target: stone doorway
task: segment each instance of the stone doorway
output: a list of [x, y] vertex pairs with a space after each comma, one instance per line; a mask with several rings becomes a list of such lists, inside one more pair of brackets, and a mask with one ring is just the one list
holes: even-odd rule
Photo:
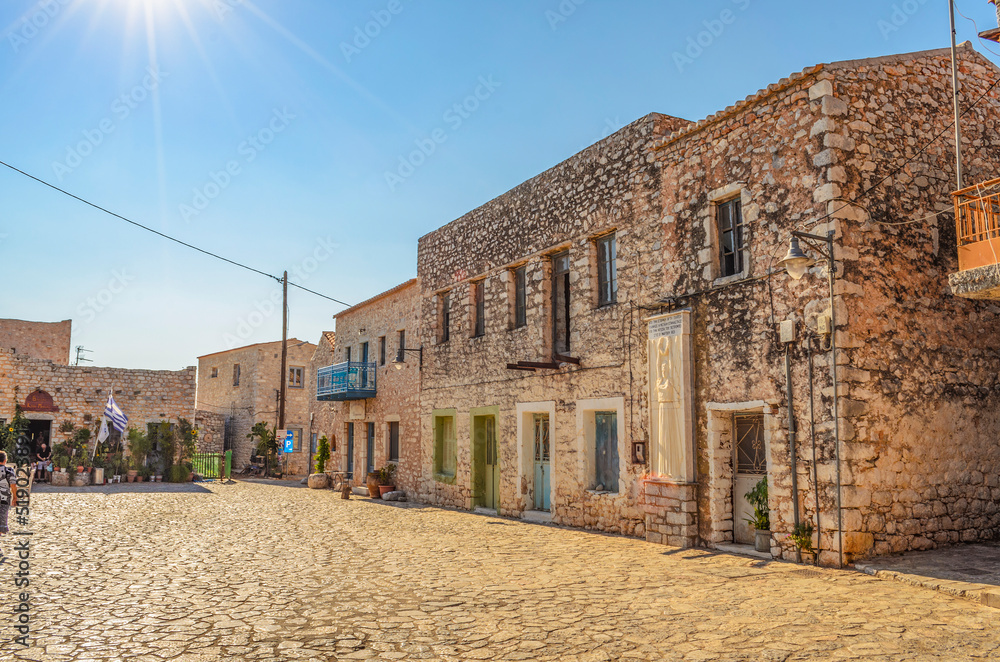
[[33, 456], [37, 452], [42, 442], [46, 443], [51, 451], [51, 432], [52, 420], [30, 419], [28, 432], [31, 440], [30, 452]]
[[745, 495], [756, 486], [759, 481], [767, 476], [766, 448], [764, 436], [764, 415], [759, 413], [735, 413], [733, 417], [732, 428], [734, 435], [733, 452], [733, 465], [734, 469], [732, 501], [733, 505], [733, 541], [738, 544], [754, 544], [754, 531], [747, 521], [753, 514], [753, 510]]

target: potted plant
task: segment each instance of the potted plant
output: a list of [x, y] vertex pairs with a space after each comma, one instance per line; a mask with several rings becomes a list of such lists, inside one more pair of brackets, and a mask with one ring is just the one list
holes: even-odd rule
[[139, 474], [144, 481], [149, 481], [151, 476], [154, 474], [151, 468], [147, 466], [144, 466], [139, 469]]
[[753, 516], [744, 519], [755, 529], [755, 550], [759, 552], [770, 552], [770, 530], [767, 477], [764, 477], [749, 491], [744, 495], [753, 510]]
[[378, 485], [379, 494], [380, 498], [387, 493], [395, 490], [395, 473], [397, 468], [395, 464], [389, 464], [377, 470], [375, 474]]
[[314, 471], [308, 478], [307, 484], [309, 488], [316, 489], [321, 489], [329, 486], [329, 477], [325, 472], [325, 467], [330, 455], [329, 442], [325, 435], [320, 438], [315, 458]]
[[794, 526], [792, 532], [789, 537], [794, 544], [799, 554], [801, 562], [813, 564], [815, 561], [815, 552], [813, 546], [812, 539], [814, 528], [811, 521], [806, 521]]

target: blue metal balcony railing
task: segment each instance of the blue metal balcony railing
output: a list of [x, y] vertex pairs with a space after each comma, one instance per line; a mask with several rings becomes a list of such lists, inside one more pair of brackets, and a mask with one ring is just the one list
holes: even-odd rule
[[377, 367], [374, 362], [345, 362], [321, 368], [317, 372], [317, 384], [316, 399], [322, 401], [340, 401], [372, 398], [376, 396], [376, 383]]

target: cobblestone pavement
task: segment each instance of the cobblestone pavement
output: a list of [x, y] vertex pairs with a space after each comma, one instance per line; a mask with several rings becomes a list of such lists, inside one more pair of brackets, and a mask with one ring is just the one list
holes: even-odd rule
[[[45, 660], [388, 660], [947, 660], [1000, 659], [1000, 611], [922, 588], [876, 579], [858, 572], [817, 569], [696, 550], [680, 550], [629, 539], [407, 504], [394, 505], [279, 485], [240, 483], [232, 485], [150, 486], [150, 491], [97, 488], [74, 492], [37, 491], [32, 504], [32, 647], [13, 656], [18, 659]], [[4, 623], [0, 659], [10, 654], [11, 623]], [[4, 586], [11, 587], [11, 565], [4, 565]]]

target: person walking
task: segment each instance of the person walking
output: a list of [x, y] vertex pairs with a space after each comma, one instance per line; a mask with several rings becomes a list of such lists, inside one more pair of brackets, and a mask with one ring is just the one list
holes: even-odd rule
[[17, 505], [17, 495], [16, 474], [13, 468], [7, 465], [7, 455], [5, 451], [0, 451], [0, 535], [4, 535], [9, 532], [8, 525], [8, 518], [9, 510]]

